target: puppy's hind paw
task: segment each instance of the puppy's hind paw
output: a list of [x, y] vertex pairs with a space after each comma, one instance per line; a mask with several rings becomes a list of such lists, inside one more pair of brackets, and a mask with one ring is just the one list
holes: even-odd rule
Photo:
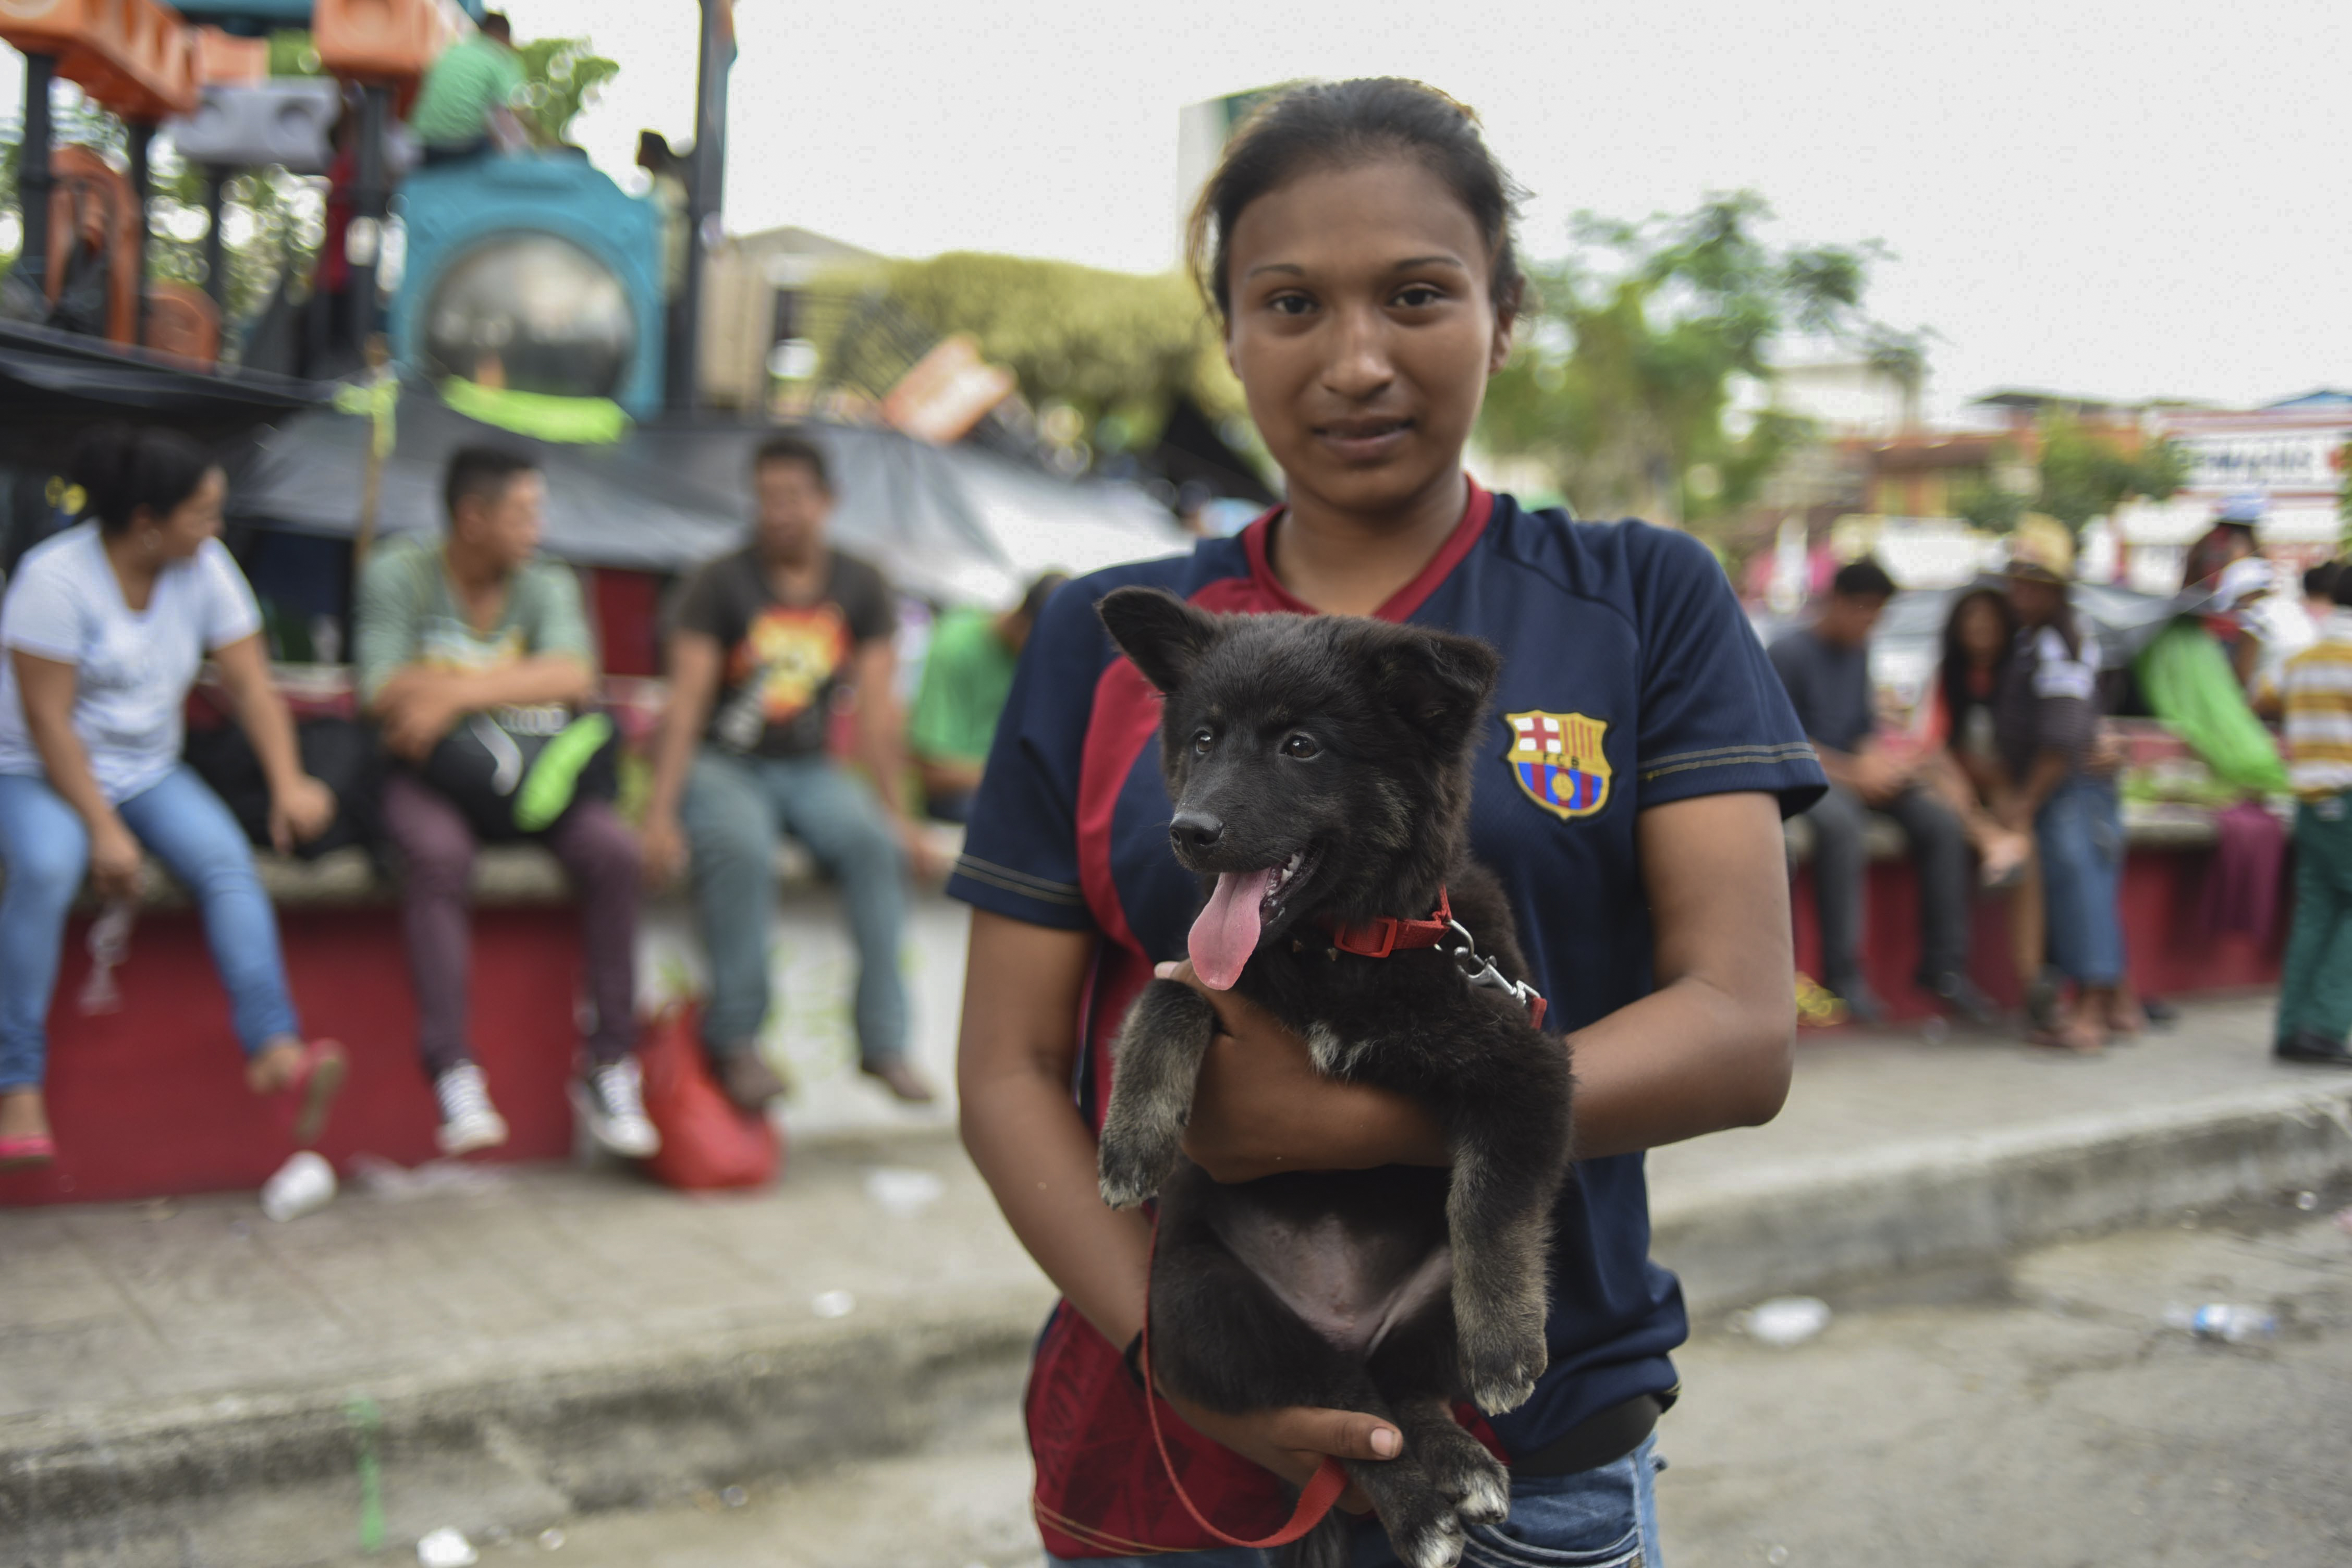
[[1508, 1471], [1491, 1454], [1465, 1434], [1461, 1446], [1447, 1445], [1448, 1451], [1441, 1455], [1423, 1452], [1423, 1461], [1439, 1489], [1453, 1500], [1458, 1517], [1466, 1524], [1500, 1524], [1508, 1515], [1510, 1501]]
[[1416, 1510], [1413, 1518], [1398, 1521], [1382, 1518], [1391, 1549], [1404, 1568], [1454, 1568], [1461, 1560], [1467, 1542], [1464, 1524], [1452, 1508], [1441, 1507], [1427, 1511]]

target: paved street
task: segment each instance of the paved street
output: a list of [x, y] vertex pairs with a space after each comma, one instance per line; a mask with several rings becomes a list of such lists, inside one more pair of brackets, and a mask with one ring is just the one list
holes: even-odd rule
[[[1843, 1294], [1823, 1335], [1792, 1350], [1769, 1349], [1711, 1322], [1680, 1358], [1687, 1395], [1661, 1430], [1669, 1468], [1659, 1482], [1668, 1561], [1676, 1568], [1906, 1565], [1915, 1568], [2055, 1568], [2261, 1563], [2285, 1568], [2339, 1568], [2352, 1554], [2352, 1243], [2323, 1206], [2308, 1215], [2284, 1205], [2037, 1250], [1996, 1269], [1904, 1278]], [[1028, 1472], [1009, 1405], [934, 1436], [926, 1451], [729, 1499], [573, 1521], [555, 1552], [532, 1538], [482, 1544], [488, 1564], [541, 1561], [582, 1568], [1024, 1568], [1039, 1560], [1023, 1508]], [[2167, 1303], [2256, 1303], [2279, 1314], [2278, 1339], [2247, 1347], [2201, 1343], [2161, 1323]]]

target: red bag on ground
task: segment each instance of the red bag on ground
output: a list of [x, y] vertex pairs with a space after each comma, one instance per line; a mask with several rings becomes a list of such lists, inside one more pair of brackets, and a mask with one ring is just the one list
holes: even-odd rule
[[782, 1163], [782, 1140], [769, 1118], [743, 1113], [728, 1100], [710, 1071], [698, 1034], [698, 1009], [689, 1003], [667, 1008], [647, 1029], [639, 1051], [646, 1111], [661, 1138], [661, 1149], [645, 1163], [649, 1173], [663, 1184], [687, 1192], [757, 1187], [773, 1180]]

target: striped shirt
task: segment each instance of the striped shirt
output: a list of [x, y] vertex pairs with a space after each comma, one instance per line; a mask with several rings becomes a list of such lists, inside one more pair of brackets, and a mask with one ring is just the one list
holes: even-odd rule
[[2306, 800], [2323, 799], [2352, 790], [2352, 607], [2338, 607], [2321, 626], [2319, 642], [2288, 660], [2281, 681], [2290, 775], [2297, 795]]

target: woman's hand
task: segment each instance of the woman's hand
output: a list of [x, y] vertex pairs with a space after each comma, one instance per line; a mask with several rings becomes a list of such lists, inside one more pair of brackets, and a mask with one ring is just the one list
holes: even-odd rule
[[681, 826], [675, 813], [649, 812], [640, 831], [641, 868], [642, 879], [646, 889], [657, 890], [667, 887], [688, 864], [689, 854]]
[[[1347, 1410], [1298, 1406], [1234, 1415], [1213, 1412], [1160, 1390], [1157, 1391], [1194, 1430], [1297, 1486], [1304, 1487], [1327, 1456], [1360, 1462], [1393, 1458], [1402, 1449], [1402, 1435], [1395, 1426], [1368, 1414]], [[1352, 1514], [1370, 1511], [1370, 1500], [1351, 1482], [1340, 1496], [1338, 1506]]]
[[1452, 1159], [1441, 1129], [1418, 1104], [1392, 1091], [1329, 1079], [1315, 1068], [1307, 1042], [1258, 1006], [1240, 997], [1200, 985], [1188, 963], [1159, 965], [1158, 975], [1193, 986], [1216, 1010], [1222, 1027], [1203, 1058], [1183, 1147], [1187, 1156], [1222, 1184], [1246, 1181], [1286, 1171], [1367, 1169], [1392, 1163], [1444, 1166]]
[[90, 833], [89, 876], [93, 890], [103, 900], [111, 900], [135, 898], [139, 891], [142, 851], [141, 846], [120, 819], [110, 815]]
[[273, 846], [280, 855], [291, 853], [294, 845], [318, 839], [333, 823], [337, 809], [337, 797], [331, 789], [314, 776], [299, 774], [282, 790], [273, 791], [269, 815], [269, 833]]

